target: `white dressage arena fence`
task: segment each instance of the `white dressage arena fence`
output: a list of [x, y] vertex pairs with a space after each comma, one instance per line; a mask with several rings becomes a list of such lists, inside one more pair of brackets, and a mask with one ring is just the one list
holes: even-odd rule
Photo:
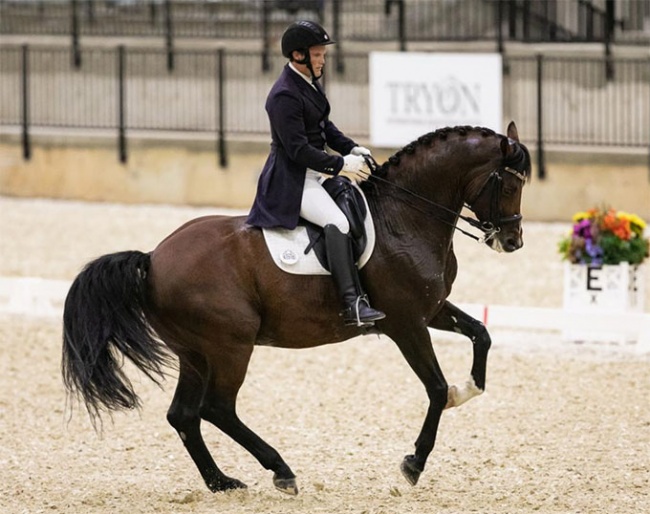
[[64, 302], [71, 283], [66, 281], [46, 279], [33, 277], [0, 277], [0, 313], [19, 314], [37, 317], [61, 317], [63, 310]]
[[[473, 317], [482, 321], [487, 327], [537, 331], [541, 330], [565, 332], [569, 329], [573, 331], [597, 331], [622, 333], [627, 341], [633, 341], [640, 353], [650, 352], [650, 312], [603, 312], [595, 313], [591, 312], [577, 313], [555, 308], [525, 307], [458, 303], [457, 306]], [[0, 277], [0, 313], [21, 315], [46, 318], [61, 318], [66, 296], [71, 282], [31, 277]]]

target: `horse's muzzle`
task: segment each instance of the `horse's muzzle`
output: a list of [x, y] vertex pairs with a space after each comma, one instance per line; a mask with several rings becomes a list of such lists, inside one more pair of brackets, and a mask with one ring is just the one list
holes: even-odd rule
[[503, 232], [503, 236], [500, 241], [503, 251], [509, 253], [513, 252], [523, 247], [523, 228], [519, 225], [517, 229], [511, 230], [507, 230]]
[[508, 237], [501, 245], [504, 252], [510, 253], [515, 251], [519, 249], [523, 246], [523, 239], [520, 237]]
[[492, 238], [486, 241], [490, 248], [498, 252], [511, 253], [523, 247], [523, 240], [521, 227], [519, 230], [503, 230], [499, 232]]

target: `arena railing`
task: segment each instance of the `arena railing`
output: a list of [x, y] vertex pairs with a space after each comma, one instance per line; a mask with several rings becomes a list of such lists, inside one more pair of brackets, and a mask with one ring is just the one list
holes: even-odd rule
[[[119, 157], [124, 163], [128, 158], [128, 140], [132, 133], [165, 133], [171, 138], [180, 133], [214, 135], [221, 166], [227, 166], [227, 140], [234, 139], [268, 137], [268, 121], [263, 107], [266, 96], [285, 61], [277, 55], [269, 60], [269, 72], [263, 73], [255, 64], [260, 58], [260, 52], [179, 49], [175, 54], [175, 67], [169, 72], [165, 50], [123, 47], [82, 49], [82, 66], [76, 69], [69, 49], [24, 46], [0, 47], [0, 127], [21, 134], [24, 159], [31, 156], [31, 133], [35, 130], [55, 134], [65, 128], [115, 134]], [[516, 119], [522, 139], [538, 150], [537, 173], [540, 178], [545, 176], [544, 151], [549, 145], [650, 149], [650, 64], [647, 58], [612, 58], [617, 71], [614, 78], [607, 80], [604, 64], [605, 57], [566, 57], [534, 55], [508, 58], [508, 70], [503, 79], [503, 120]], [[370, 136], [368, 95], [369, 77], [367, 54], [346, 54], [347, 66], [345, 73], [328, 72], [323, 79], [333, 108], [332, 117], [345, 132], [357, 138], [366, 139]]]
[[315, 18], [330, 24], [335, 13], [340, 15], [348, 25], [343, 36], [348, 39], [388, 40], [398, 36], [400, 21], [404, 22], [408, 39], [483, 39], [495, 33], [496, 12], [501, 8], [507, 22], [509, 37], [524, 40], [568, 40], [594, 41], [602, 40], [608, 17], [620, 32], [643, 29], [643, 19], [650, 14], [647, 0], [570, 0], [563, 2], [535, 2], [527, 0], [236, 0], [0, 0], [0, 26], [3, 34], [29, 34], [70, 35], [75, 28], [81, 35], [98, 36], [163, 36], [170, 26], [178, 37], [257, 38], [262, 36], [263, 17], [267, 15], [277, 31], [281, 30], [286, 23], [297, 17]]
[[163, 38], [170, 50], [178, 38], [242, 39], [259, 40], [266, 50], [270, 41], [278, 39], [286, 26], [297, 18], [313, 19], [328, 25], [337, 41], [396, 42], [405, 51], [409, 42], [436, 41], [495, 41], [501, 50], [504, 41], [543, 42], [601, 42], [609, 54], [609, 45], [615, 41], [626, 44], [650, 44], [650, 33], [645, 22], [650, 16], [650, 0], [570, 0], [559, 2], [518, 0], [203, 0], [0, 0], [0, 35], [58, 35], [71, 37], [73, 48], [77, 49], [81, 37], [148, 37]]

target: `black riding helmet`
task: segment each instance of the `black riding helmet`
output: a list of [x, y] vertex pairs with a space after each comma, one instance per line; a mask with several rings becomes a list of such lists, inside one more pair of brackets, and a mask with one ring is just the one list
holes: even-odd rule
[[317, 23], [310, 21], [299, 21], [292, 23], [285, 31], [281, 39], [282, 54], [286, 57], [290, 59], [293, 51], [299, 51], [305, 55], [304, 59], [300, 61], [295, 61], [301, 64], [306, 64], [315, 79], [319, 79], [315, 75], [311, 66], [309, 48], [315, 46], [334, 44], [324, 28]]

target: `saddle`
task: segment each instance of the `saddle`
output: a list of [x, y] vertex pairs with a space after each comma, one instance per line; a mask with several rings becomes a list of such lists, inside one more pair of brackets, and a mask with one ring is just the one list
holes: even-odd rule
[[[276, 264], [286, 272], [298, 274], [329, 274], [329, 266], [326, 255], [325, 240], [322, 228], [301, 218], [297, 227], [293, 230], [279, 228], [263, 229], [264, 237], [268, 248]], [[359, 188], [352, 184], [348, 178], [335, 176], [326, 180], [321, 184], [349, 220], [354, 259], [360, 269], [368, 261], [374, 247], [374, 228], [364, 195]]]

